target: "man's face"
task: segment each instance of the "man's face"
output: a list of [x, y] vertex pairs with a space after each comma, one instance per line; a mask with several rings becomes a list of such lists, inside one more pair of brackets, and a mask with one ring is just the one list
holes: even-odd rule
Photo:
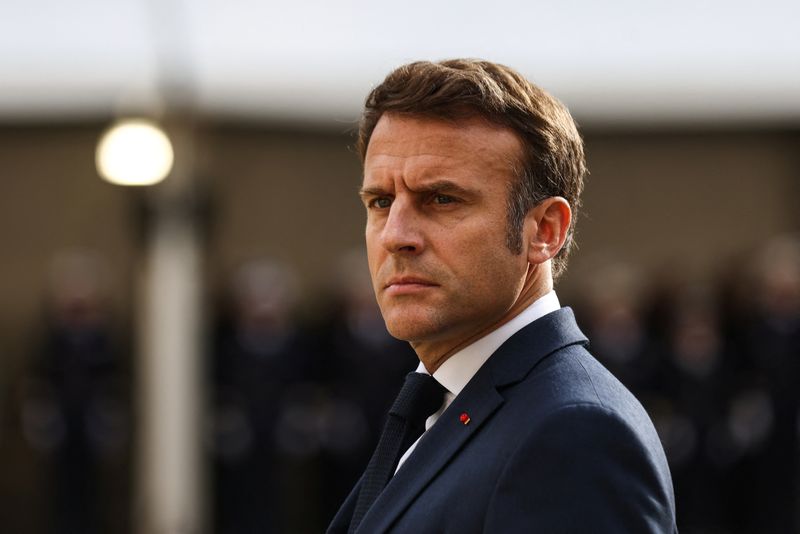
[[506, 203], [513, 165], [521, 155], [521, 144], [513, 132], [476, 118], [455, 123], [388, 113], [381, 117], [371, 137], [365, 159], [362, 198], [367, 210], [366, 239], [370, 269], [377, 300], [389, 331], [398, 338], [410, 341], [419, 352], [419, 347], [448, 350], [502, 319], [520, 295], [528, 265], [526, 254], [515, 255], [506, 246]]

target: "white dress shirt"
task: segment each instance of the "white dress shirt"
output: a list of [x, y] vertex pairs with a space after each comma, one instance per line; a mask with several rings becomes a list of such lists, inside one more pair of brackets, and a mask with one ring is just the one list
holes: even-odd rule
[[[446, 390], [444, 403], [440, 409], [426, 420], [425, 429], [429, 430], [481, 367], [498, 348], [515, 333], [534, 321], [560, 308], [560, 303], [554, 290], [550, 292], [535, 301], [515, 317], [495, 330], [452, 355], [434, 372], [433, 376]], [[418, 438], [407, 450], [400, 459], [397, 470], [413, 452], [419, 440]], [[421, 361], [415, 372], [429, 374]]]

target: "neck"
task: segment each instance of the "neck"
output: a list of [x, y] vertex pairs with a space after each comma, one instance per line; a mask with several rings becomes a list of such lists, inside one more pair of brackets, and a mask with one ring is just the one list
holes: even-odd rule
[[522, 288], [512, 305], [500, 317], [489, 322], [482, 328], [456, 339], [450, 339], [441, 341], [419, 342], [410, 343], [428, 372], [432, 374], [449, 358], [464, 348], [487, 335], [508, 322], [519, 314], [534, 302], [554, 289], [550, 270], [541, 265], [535, 266], [529, 265]]

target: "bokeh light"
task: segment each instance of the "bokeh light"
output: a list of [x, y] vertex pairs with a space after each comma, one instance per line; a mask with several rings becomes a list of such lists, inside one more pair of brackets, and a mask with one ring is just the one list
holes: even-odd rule
[[98, 144], [96, 154], [96, 163], [99, 174], [106, 180], [117, 185], [136, 186], [153, 185], [163, 180], [171, 171], [174, 160], [174, 154], [171, 142], [165, 132], [154, 122], [142, 119], [126, 119], [116, 123], [103, 134]]

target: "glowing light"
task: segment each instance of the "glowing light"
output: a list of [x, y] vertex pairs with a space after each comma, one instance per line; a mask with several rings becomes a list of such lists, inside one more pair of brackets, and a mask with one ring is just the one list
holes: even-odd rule
[[153, 122], [141, 119], [128, 119], [116, 123], [103, 134], [98, 144], [96, 152], [96, 163], [99, 174], [106, 180], [114, 184], [130, 186], [143, 186], [156, 184], [164, 179], [171, 171], [174, 160], [174, 154], [171, 142], [163, 130]]

